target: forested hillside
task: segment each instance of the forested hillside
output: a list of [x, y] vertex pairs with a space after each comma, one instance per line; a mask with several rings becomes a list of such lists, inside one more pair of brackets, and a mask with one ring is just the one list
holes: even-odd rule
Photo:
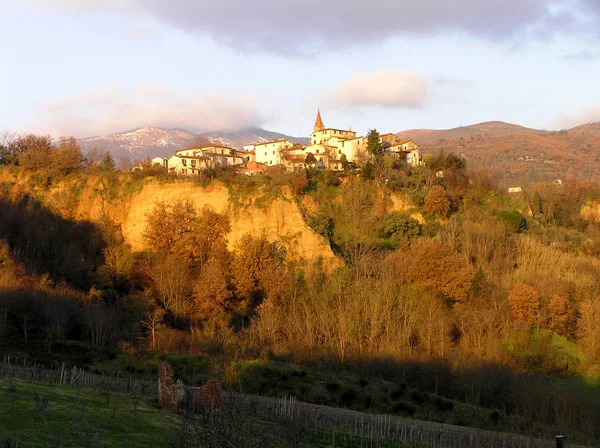
[[538, 182], [549, 182], [560, 179], [600, 180], [600, 130], [597, 124], [584, 125], [573, 129], [556, 132], [539, 131], [499, 122], [493, 122], [442, 131], [424, 130], [405, 131], [397, 134], [403, 138], [412, 138], [422, 149], [425, 153], [453, 152], [465, 156], [470, 166], [486, 169], [491, 177], [502, 187], [531, 186]]
[[[359, 171], [317, 172], [311, 169], [290, 173], [274, 170], [263, 176], [250, 178], [225, 171], [206, 171], [195, 179], [197, 190], [156, 168], [134, 173], [116, 173], [109, 158], [86, 166], [72, 140], [56, 145], [42, 140], [5, 159], [0, 176], [0, 353], [45, 364], [69, 363], [99, 371], [126, 371], [134, 375], [153, 375], [160, 357], [170, 357], [182, 377], [199, 382], [198, 371], [264, 394], [292, 393], [312, 402], [432, 418], [431, 407], [466, 424], [537, 434], [559, 428], [595, 445], [600, 437], [600, 299], [600, 183], [565, 179], [564, 184], [537, 183], [515, 197], [504, 194], [487, 175], [451, 153], [429, 158], [426, 166], [410, 167], [380, 156]], [[143, 245], [133, 246], [126, 233], [132, 204], [147, 191], [156, 193], [156, 201], [134, 220], [145, 223], [139, 234]], [[211, 189], [227, 191], [226, 205], [195, 199]], [[290, 204], [273, 215], [275, 232], [261, 233], [273, 205]], [[158, 195], [161, 189], [172, 192], [184, 185], [188, 196]], [[485, 412], [469, 414], [447, 400]], [[248, 229], [242, 234], [231, 231], [241, 221]], [[315, 253], [301, 243], [311, 237]], [[301, 220], [287, 221], [296, 212]]]

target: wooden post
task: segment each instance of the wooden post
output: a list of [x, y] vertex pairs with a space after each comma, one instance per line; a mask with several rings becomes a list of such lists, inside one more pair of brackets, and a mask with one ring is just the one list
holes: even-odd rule
[[565, 443], [565, 439], [564, 435], [557, 435], [556, 438], [556, 447], [559, 448], [564, 448], [566, 447]]

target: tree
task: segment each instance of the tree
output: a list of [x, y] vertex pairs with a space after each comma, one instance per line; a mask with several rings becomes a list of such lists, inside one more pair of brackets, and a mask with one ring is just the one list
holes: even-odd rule
[[212, 258], [203, 266], [198, 280], [195, 285], [193, 294], [196, 308], [195, 313], [197, 318], [202, 319], [206, 319], [213, 318], [228, 309], [232, 294], [225, 274], [219, 263], [216, 259]]
[[589, 299], [584, 301], [580, 304], [577, 335], [580, 343], [583, 349], [592, 360], [600, 360], [600, 301], [596, 299]]
[[232, 266], [232, 274], [237, 296], [241, 299], [239, 310], [242, 314], [247, 314], [266, 298], [276, 299], [283, 286], [283, 281], [286, 277], [284, 264], [285, 256], [285, 250], [278, 242], [269, 242], [264, 236], [257, 238], [247, 234], [237, 243]]
[[392, 213], [386, 217], [384, 223], [382, 231], [382, 236], [385, 238], [389, 238], [393, 240], [395, 244], [399, 244], [402, 239], [409, 239], [418, 237], [421, 233], [421, 226], [419, 222], [413, 218], [403, 213]]
[[343, 170], [346, 171], [349, 169], [349, 162], [347, 159], [347, 158], [346, 154], [342, 154], [340, 158], [340, 160]]
[[532, 327], [537, 324], [540, 310], [540, 295], [537, 290], [526, 284], [518, 283], [512, 289], [508, 297], [508, 302], [513, 318], [523, 321]]
[[304, 194], [308, 185], [308, 181], [305, 170], [300, 171], [294, 171], [291, 175], [290, 180], [290, 184], [294, 193], [297, 194]]
[[464, 302], [469, 298], [475, 273], [475, 269], [464, 257], [448, 245], [432, 241], [422, 241], [418, 239], [411, 243], [409, 254], [401, 249], [393, 253], [390, 258], [397, 271], [399, 280], [415, 284], [418, 288], [432, 292], [441, 297], [452, 302]]
[[102, 169], [109, 171], [114, 171], [116, 168], [115, 160], [108, 150], [106, 152], [102, 159], [101, 160], [100, 165]]
[[380, 136], [379, 132], [375, 129], [371, 129], [367, 135], [367, 151], [374, 156], [377, 157], [381, 156], [383, 153], [383, 147], [380, 140]]
[[154, 351], [156, 347], [156, 332], [160, 329], [165, 313], [163, 309], [155, 306], [152, 310], [146, 312], [142, 321], [142, 325], [150, 332], [151, 340], [151, 347]]
[[52, 149], [50, 161], [52, 169], [58, 171], [61, 175], [66, 175], [82, 167], [84, 159], [81, 150], [74, 137], [61, 137], [57, 146]]
[[572, 333], [572, 320], [573, 314], [571, 304], [567, 295], [558, 293], [553, 295], [548, 302], [549, 314], [549, 328], [559, 334], [566, 336], [570, 336]]
[[50, 136], [37, 136], [33, 134], [30, 134], [23, 137], [20, 137], [15, 144], [16, 146], [14, 151], [18, 156], [18, 164], [28, 170], [32, 171], [36, 171], [49, 166], [50, 156], [54, 146]]
[[527, 222], [523, 215], [519, 211], [515, 210], [509, 211], [502, 211], [497, 214], [498, 219], [504, 222], [508, 229], [516, 233], [519, 233], [527, 229]]
[[306, 156], [305, 159], [305, 165], [311, 167], [309, 166], [314, 166], [317, 162], [317, 160], [314, 154], [309, 152]]
[[447, 198], [445, 189], [441, 186], [437, 185], [432, 187], [429, 192], [426, 196], [424, 200], [425, 210], [429, 213], [443, 217], [446, 217], [448, 213], [450, 205], [448, 198]]

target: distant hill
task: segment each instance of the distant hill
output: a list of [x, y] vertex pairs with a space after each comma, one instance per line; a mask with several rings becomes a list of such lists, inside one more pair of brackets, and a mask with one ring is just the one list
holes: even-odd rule
[[600, 123], [593, 123], [562, 131], [541, 131], [501, 122], [487, 122], [474, 125], [446, 130], [433, 130], [423, 129], [404, 131], [397, 134], [400, 138], [410, 138], [420, 145], [424, 153], [452, 152], [467, 158], [469, 166], [486, 170], [502, 186], [526, 186], [537, 182], [574, 179], [589, 180], [600, 180]]
[[419, 129], [409, 130], [397, 133], [400, 138], [410, 138], [420, 145], [435, 142], [441, 139], [455, 139], [466, 138], [476, 136], [504, 136], [511, 135], [542, 134], [547, 131], [541, 131], [499, 121], [491, 121], [472, 125], [445, 130]]
[[167, 157], [173, 154], [176, 150], [184, 148], [190, 144], [196, 137], [201, 136], [205, 137], [212, 142], [229, 146], [235, 148], [241, 148], [244, 144], [257, 143], [285, 137], [295, 142], [307, 144], [309, 139], [292, 137], [279, 133], [268, 131], [261, 128], [251, 128], [233, 132], [221, 132], [197, 134], [178, 128], [164, 128], [150, 126], [109, 135], [78, 139], [79, 144], [85, 152], [95, 148], [102, 152], [108, 151], [117, 159], [127, 157], [133, 160], [140, 160], [149, 157]]

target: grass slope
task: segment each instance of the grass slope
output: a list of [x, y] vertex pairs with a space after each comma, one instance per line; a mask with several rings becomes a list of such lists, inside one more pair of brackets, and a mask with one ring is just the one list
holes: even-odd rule
[[[130, 396], [119, 394], [112, 394], [108, 397], [97, 391], [86, 389], [77, 390], [68, 386], [42, 385], [0, 379], [0, 442], [4, 442], [7, 437], [18, 442], [18, 447], [85, 446], [112, 447], [164, 447], [169, 446], [178, 425], [178, 415], [161, 411], [152, 406], [149, 400], [143, 397], [136, 407]], [[97, 444], [88, 444], [89, 440], [97, 440]]]

